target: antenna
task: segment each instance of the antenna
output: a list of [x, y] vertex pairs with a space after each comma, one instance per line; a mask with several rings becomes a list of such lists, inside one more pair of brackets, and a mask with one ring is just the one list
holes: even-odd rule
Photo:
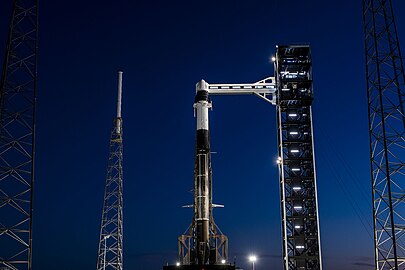
[[113, 119], [113, 123], [110, 140], [110, 147], [106, 180], [105, 185], [105, 191], [101, 225], [96, 270], [123, 270], [123, 140], [122, 127], [121, 108], [122, 86], [122, 72], [118, 71], [118, 90], [117, 117]]
[[121, 114], [122, 96], [122, 76], [123, 72], [121, 71], [119, 71], [118, 74], [118, 91], [117, 108], [117, 118], [121, 118]]
[[116, 125], [117, 131], [117, 133], [120, 134], [122, 129], [121, 109], [122, 105], [122, 76], [123, 72], [119, 70], [118, 75], [118, 89], [117, 108], [117, 117], [116, 121], [117, 127]]

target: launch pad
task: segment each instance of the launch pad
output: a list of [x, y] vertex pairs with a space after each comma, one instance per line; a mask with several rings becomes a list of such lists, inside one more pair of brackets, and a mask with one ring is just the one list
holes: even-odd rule
[[183, 235], [178, 237], [178, 264], [174, 266], [165, 266], [162, 270], [188, 269], [193, 270], [236, 269], [236, 265], [220, 264], [228, 261], [228, 238], [223, 234], [214, 221], [213, 216], [213, 208], [218, 206], [212, 202], [213, 193], [209, 120], [209, 110], [212, 109], [211, 95], [254, 95], [277, 107], [278, 155], [277, 162], [279, 170], [279, 179], [281, 195], [281, 209], [283, 229], [283, 246], [284, 270], [299, 270], [303, 269], [322, 270], [317, 199], [312, 119], [312, 107], [313, 96], [311, 51], [309, 45], [290, 45], [286, 46], [277, 46], [276, 56], [274, 58], [275, 76], [266, 78], [255, 83], [229, 84], [210, 84], [203, 80], [197, 83], [194, 105], [196, 120], [196, 146], [194, 170], [194, 204], [186, 207], [193, 208], [193, 218], [191, 224]]
[[174, 265], [166, 266], [163, 267], [163, 270], [207, 270], [233, 270], [237, 269], [235, 265], [229, 265], [223, 264], [225, 265], [182, 265], [178, 266]]

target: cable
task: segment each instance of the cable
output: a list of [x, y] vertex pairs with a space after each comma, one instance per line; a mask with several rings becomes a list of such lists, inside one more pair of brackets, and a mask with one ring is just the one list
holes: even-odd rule
[[[337, 182], [351, 206], [357, 216], [371, 239], [374, 239], [373, 235], [374, 229], [370, 219], [366, 218], [369, 215], [365, 215], [357, 200], [353, 196], [351, 192], [347, 189], [347, 185], [345, 184], [341, 175], [341, 168], [339, 171], [335, 166], [336, 162], [331, 162], [330, 155], [326, 156], [323, 152], [320, 152], [322, 159], [326, 161], [326, 165], [327, 165], [334, 178]], [[333, 147], [332, 141], [327, 133], [321, 128], [320, 129], [324, 136], [328, 140], [326, 147], [321, 147], [328, 150], [331, 155], [335, 154], [336, 158], [332, 160], [337, 160], [344, 165], [340, 167], [347, 172], [348, 176], [360, 191], [360, 193], [365, 200], [365, 202], [369, 200], [364, 190], [361, 186], [359, 178], [354, 174], [353, 170], [349, 164], [345, 161], [341, 153], [337, 149]]]
[[[352, 208], [362, 224], [370, 238], [374, 239], [370, 230], [373, 230], [373, 227], [370, 222], [364, 221], [369, 219], [364, 218], [362, 211], [359, 209], [361, 209], [357, 203], [352, 197], [349, 191], [346, 189], [341, 177], [337, 171], [337, 170], [332, 164], [328, 158], [322, 157], [326, 162], [329, 169], [332, 174], [334, 179], [337, 180], [338, 183], [341, 189], [348, 200]], [[323, 156], [323, 153], [320, 153], [321, 156]]]

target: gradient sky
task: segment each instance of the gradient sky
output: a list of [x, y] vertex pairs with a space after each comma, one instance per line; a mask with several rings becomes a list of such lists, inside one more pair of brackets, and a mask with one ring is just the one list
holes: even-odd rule
[[[354, 270], [373, 269], [373, 261], [371, 198], [361, 1], [281, 0], [255, 1], [118, 1], [73, 0], [69, 1], [41, 1], [37, 132], [37, 165], [34, 224], [34, 270], [86, 270], [95, 268], [111, 125], [115, 110], [117, 70], [124, 70], [123, 95], [124, 141], [124, 260], [126, 270], [159, 270], [163, 264], [176, 262], [177, 237], [185, 231], [191, 221], [192, 212], [180, 206], [192, 203], [195, 124], [192, 108], [196, 82], [202, 79], [214, 83], [254, 82], [274, 74], [270, 59], [277, 44], [310, 43], [312, 47], [315, 99], [313, 107], [321, 237], [324, 269], [331, 270], [346, 269]], [[278, 173], [275, 163], [277, 155], [275, 108], [254, 96], [217, 96], [213, 99], [213, 110], [210, 115], [213, 158], [214, 203], [225, 204], [225, 208], [215, 210], [214, 217], [221, 230], [229, 237], [231, 259], [248, 270], [247, 256], [252, 252], [258, 255], [257, 270], [282, 270], [282, 258]], [[4, 50], [10, 11], [8, 0], [0, 4], [0, 52]], [[402, 49], [405, 41], [405, 2], [393, 0]]]

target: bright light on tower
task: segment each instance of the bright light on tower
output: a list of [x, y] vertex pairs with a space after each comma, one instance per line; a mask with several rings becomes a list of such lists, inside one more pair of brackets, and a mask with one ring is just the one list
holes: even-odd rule
[[272, 62], [275, 62], [276, 61], [276, 57], [272, 56], [271, 59]]
[[225, 264], [227, 262], [225, 261], [227, 260], [223, 259], [221, 261], [222, 264]]
[[257, 261], [257, 257], [255, 255], [251, 255], [250, 257], [249, 255], [249, 261], [252, 262], [256, 262]]
[[180, 262], [176, 262], [176, 266], [180, 266]]
[[254, 255], [250, 255], [249, 258], [249, 260], [252, 264], [252, 270], [255, 270], [255, 262], [257, 261], [257, 257]]

